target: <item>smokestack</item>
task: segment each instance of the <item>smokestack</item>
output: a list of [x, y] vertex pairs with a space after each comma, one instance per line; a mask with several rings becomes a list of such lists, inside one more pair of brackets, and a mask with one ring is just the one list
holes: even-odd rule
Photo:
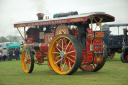
[[37, 14], [38, 20], [43, 20], [44, 14], [43, 13], [39, 13]]

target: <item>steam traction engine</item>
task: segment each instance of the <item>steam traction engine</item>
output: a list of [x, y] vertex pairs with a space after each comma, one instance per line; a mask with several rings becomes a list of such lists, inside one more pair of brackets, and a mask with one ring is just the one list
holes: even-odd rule
[[124, 35], [123, 39], [123, 43], [121, 44], [123, 44], [122, 48], [122, 52], [120, 57], [122, 62], [124, 63], [128, 63], [128, 51], [127, 53], [128, 49], [128, 40], [126, 39], [128, 39], [127, 35], [128, 31], [127, 29], [123, 29]]
[[[31, 73], [33, 70], [34, 66], [34, 62], [37, 62], [37, 64], [41, 64], [45, 61], [49, 62], [48, 63], [49, 68], [59, 74], [71, 74], [77, 71], [78, 68], [81, 68], [81, 70], [86, 71], [91, 71], [95, 72], [101, 69], [105, 63], [106, 59], [106, 53], [107, 53], [105, 45], [103, 42], [104, 34], [104, 32], [102, 32], [102, 22], [107, 22], [114, 21], [114, 17], [103, 12], [99, 12], [80, 14], [78, 16], [78, 12], [74, 12], [55, 14], [53, 19], [48, 19], [47, 15], [46, 17], [47, 18], [43, 20], [43, 14], [39, 13], [37, 15], [39, 20], [16, 23], [15, 22], [14, 27], [18, 29], [19, 33], [20, 32], [18, 28], [20, 27], [24, 27], [24, 37], [22, 36], [25, 41], [24, 48], [25, 48], [22, 54], [21, 60], [23, 71], [27, 73]], [[93, 23], [94, 25], [96, 22], [96, 27], [99, 26], [101, 30], [97, 31], [92, 31], [93, 27]], [[87, 27], [82, 23], [87, 23], [92, 27]], [[29, 28], [26, 32], [25, 27], [29, 27]], [[86, 31], [85, 32], [80, 30], [82, 29]], [[34, 61], [34, 57], [35, 55], [36, 59]]]

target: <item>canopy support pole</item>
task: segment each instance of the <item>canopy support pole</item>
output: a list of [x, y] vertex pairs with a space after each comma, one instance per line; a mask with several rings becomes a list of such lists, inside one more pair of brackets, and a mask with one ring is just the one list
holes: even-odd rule
[[17, 29], [21, 36], [23, 40], [25, 40], [22, 35], [17, 26]]

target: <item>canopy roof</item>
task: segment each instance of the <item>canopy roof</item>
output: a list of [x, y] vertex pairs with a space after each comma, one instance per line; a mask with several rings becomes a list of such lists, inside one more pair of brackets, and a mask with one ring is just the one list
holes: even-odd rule
[[27, 21], [16, 23], [14, 25], [15, 28], [20, 27], [36, 26], [45, 25], [47, 25], [59, 24], [68, 23], [80, 22], [89, 21], [87, 22], [91, 23], [91, 19], [93, 18], [95, 18], [95, 20], [93, 19], [93, 23], [97, 22], [95, 21], [100, 21], [101, 17], [103, 19], [102, 22], [110, 22], [115, 20], [115, 17], [112, 16], [103, 12], [93, 12], [91, 13], [85, 13], [77, 15], [70, 16], [57, 18], [47, 19], [41, 20]]
[[107, 25], [110, 27], [117, 27], [124, 26], [128, 26], [128, 23], [123, 23], [125, 24], [104, 24]]

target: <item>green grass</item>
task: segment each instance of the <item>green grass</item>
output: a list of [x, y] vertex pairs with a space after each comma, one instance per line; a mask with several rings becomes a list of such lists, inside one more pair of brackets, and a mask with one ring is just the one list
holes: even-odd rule
[[114, 58], [110, 60], [107, 60], [104, 66], [100, 71], [96, 72], [83, 72], [79, 69], [78, 68], [77, 72], [72, 75], [60, 75], [56, 74], [53, 70], [52, 72], [47, 65], [40, 65], [35, 64], [33, 72], [31, 74], [27, 73], [24, 73], [21, 66], [21, 61], [15, 61], [17, 60], [9, 61], [4, 61], [0, 62], [0, 85], [128, 85], [128, 63], [122, 63], [120, 59], [120, 54], [116, 54]]

